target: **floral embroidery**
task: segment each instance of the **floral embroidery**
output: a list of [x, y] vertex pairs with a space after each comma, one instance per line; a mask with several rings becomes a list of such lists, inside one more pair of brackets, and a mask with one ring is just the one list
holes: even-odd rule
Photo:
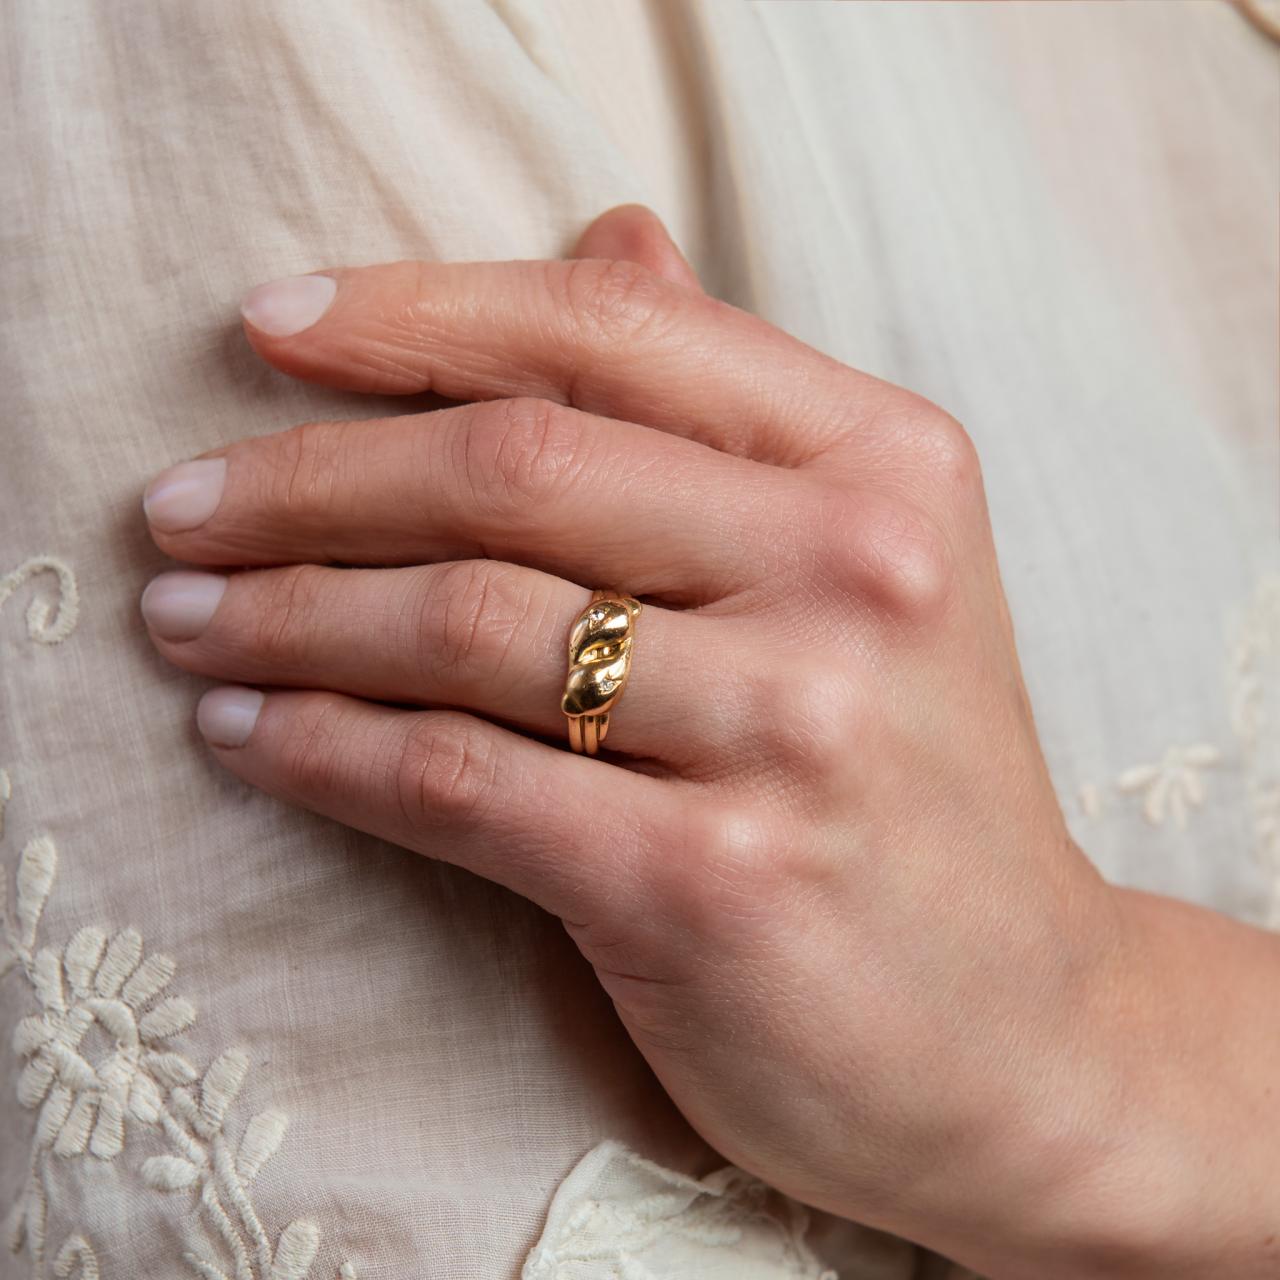
[[29, 637], [39, 644], [57, 644], [66, 639], [76, 627], [79, 615], [79, 595], [75, 577], [68, 565], [56, 556], [44, 555], [30, 558], [13, 570], [0, 577], [0, 609], [17, 589], [30, 579], [46, 572], [55, 576], [58, 584], [58, 595], [53, 603], [37, 594], [31, 601], [26, 612], [26, 624]]
[[1143, 792], [1143, 815], [1151, 825], [1163, 825], [1167, 813], [1179, 829], [1186, 829], [1188, 809], [1203, 804], [1205, 794], [1200, 772], [1221, 763], [1221, 754], [1217, 748], [1206, 742], [1192, 745], [1170, 747], [1158, 763], [1140, 765], [1127, 770], [1117, 779], [1117, 788], [1124, 793]]
[[1272, 928], [1280, 928], [1280, 734], [1272, 730], [1280, 686], [1280, 575], [1271, 574], [1261, 581], [1250, 603], [1233, 625], [1228, 665], [1228, 692], [1231, 723], [1240, 746], [1247, 800], [1250, 806], [1257, 857], [1271, 877], [1272, 889], [1265, 923]]
[[54, 1263], [54, 1275], [60, 1280], [99, 1280], [100, 1273], [96, 1256], [82, 1236], [74, 1235], [67, 1240], [59, 1251]]
[[[1264, 924], [1280, 930], [1280, 733], [1273, 731], [1280, 697], [1280, 574], [1272, 573], [1261, 578], [1250, 602], [1229, 624], [1227, 659], [1227, 717], [1238, 746], [1238, 760], [1250, 813], [1256, 855], [1270, 877], [1272, 886]], [[1205, 801], [1203, 772], [1222, 763], [1223, 753], [1210, 743], [1171, 747], [1158, 763], [1140, 765], [1123, 772], [1115, 782], [1120, 793], [1142, 793], [1142, 813], [1152, 825], [1161, 825], [1169, 816], [1179, 828], [1186, 826], [1190, 811]], [[1102, 813], [1103, 790], [1088, 781], [1078, 789], [1079, 808], [1084, 817], [1094, 819]]]
[[[167, 1150], [141, 1160], [141, 1182], [152, 1190], [188, 1196], [186, 1263], [204, 1280], [304, 1280], [309, 1275], [320, 1243], [319, 1228], [301, 1218], [286, 1226], [273, 1247], [254, 1208], [249, 1186], [279, 1147], [287, 1126], [286, 1116], [270, 1109], [251, 1116], [235, 1142], [224, 1126], [248, 1070], [249, 1057], [238, 1048], [225, 1050], [202, 1073], [167, 1042], [193, 1024], [197, 1012], [187, 1000], [167, 993], [177, 968], [169, 956], [146, 952], [138, 931], [83, 927], [63, 947], [37, 946], [38, 928], [57, 875], [59, 853], [47, 835], [28, 840], [19, 858], [13, 918], [5, 911], [5, 880], [0, 877], [0, 910], [4, 915], [0, 952], [0, 976], [18, 968], [32, 988], [40, 1011], [21, 1019], [13, 1034], [13, 1050], [26, 1061], [16, 1088], [21, 1106], [38, 1110], [25, 1186], [9, 1217], [9, 1245], [16, 1253], [25, 1248], [37, 1270], [44, 1264], [49, 1211], [46, 1174], [50, 1160], [116, 1160], [139, 1131], [159, 1140]], [[100, 1280], [99, 1262], [82, 1231], [69, 1236], [52, 1261], [53, 1275], [61, 1280]], [[342, 1280], [354, 1280], [355, 1270], [345, 1262]]]
[[1092, 783], [1083, 783], [1078, 790], [1078, 797], [1080, 809], [1084, 816], [1090, 818], [1096, 818], [1100, 816], [1102, 809], [1102, 800], [1101, 793], [1097, 785]]

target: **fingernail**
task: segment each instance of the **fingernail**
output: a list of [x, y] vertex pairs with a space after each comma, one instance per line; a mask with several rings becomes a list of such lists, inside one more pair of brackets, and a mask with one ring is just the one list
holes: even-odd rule
[[254, 288], [245, 298], [241, 306], [241, 314], [249, 324], [270, 336], [287, 337], [302, 332], [318, 321], [328, 309], [336, 295], [337, 283], [332, 277], [321, 275], [307, 275], [281, 279]]
[[234, 686], [225, 686], [211, 690], [203, 695], [197, 707], [197, 726], [209, 745], [227, 748], [242, 747], [253, 731], [265, 696], [257, 690]]
[[148, 627], [162, 639], [176, 641], [195, 639], [205, 630], [226, 589], [227, 579], [223, 575], [195, 572], [176, 571], [162, 574], [153, 579], [144, 591], [140, 603], [141, 611]]
[[161, 473], [148, 485], [143, 498], [144, 512], [151, 525], [161, 532], [180, 532], [198, 527], [213, 515], [222, 497], [226, 474], [226, 458], [213, 458], [180, 463]]

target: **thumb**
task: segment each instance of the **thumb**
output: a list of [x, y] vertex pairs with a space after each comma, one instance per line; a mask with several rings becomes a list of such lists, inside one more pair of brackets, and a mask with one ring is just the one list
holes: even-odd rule
[[605, 258], [635, 262], [648, 268], [673, 283], [702, 293], [697, 276], [670, 236], [660, 218], [644, 205], [627, 204], [615, 207], [598, 216], [584, 231], [570, 254], [569, 258]]

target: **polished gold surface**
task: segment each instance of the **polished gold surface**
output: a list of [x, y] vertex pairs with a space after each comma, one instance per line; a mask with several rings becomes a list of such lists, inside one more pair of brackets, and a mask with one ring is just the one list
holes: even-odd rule
[[573, 622], [568, 639], [568, 672], [561, 707], [567, 718], [570, 745], [575, 752], [594, 756], [607, 733], [610, 710], [622, 695], [630, 669], [635, 619], [643, 608], [637, 600], [610, 589], [596, 589], [588, 604]]

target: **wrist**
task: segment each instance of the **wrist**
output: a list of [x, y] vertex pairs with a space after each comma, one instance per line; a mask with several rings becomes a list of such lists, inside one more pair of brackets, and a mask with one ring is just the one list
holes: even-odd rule
[[1011, 1132], [1007, 1167], [1044, 1171], [1028, 1180], [1032, 1195], [1010, 1200], [1007, 1225], [989, 1238], [1011, 1243], [982, 1264], [991, 1277], [1115, 1277], [1119, 1280], [1212, 1275], [1242, 1280], [1275, 1275], [1280, 1267], [1280, 1187], [1274, 1174], [1280, 1142], [1280, 1101], [1272, 1096], [1273, 1065], [1280, 1060], [1280, 1014], [1274, 1002], [1275, 981], [1280, 974], [1280, 939], [1172, 899], [1108, 888], [1105, 909], [1099, 904], [1096, 964], [1080, 984], [1081, 1004], [1039, 1085], [1040, 1101]]

